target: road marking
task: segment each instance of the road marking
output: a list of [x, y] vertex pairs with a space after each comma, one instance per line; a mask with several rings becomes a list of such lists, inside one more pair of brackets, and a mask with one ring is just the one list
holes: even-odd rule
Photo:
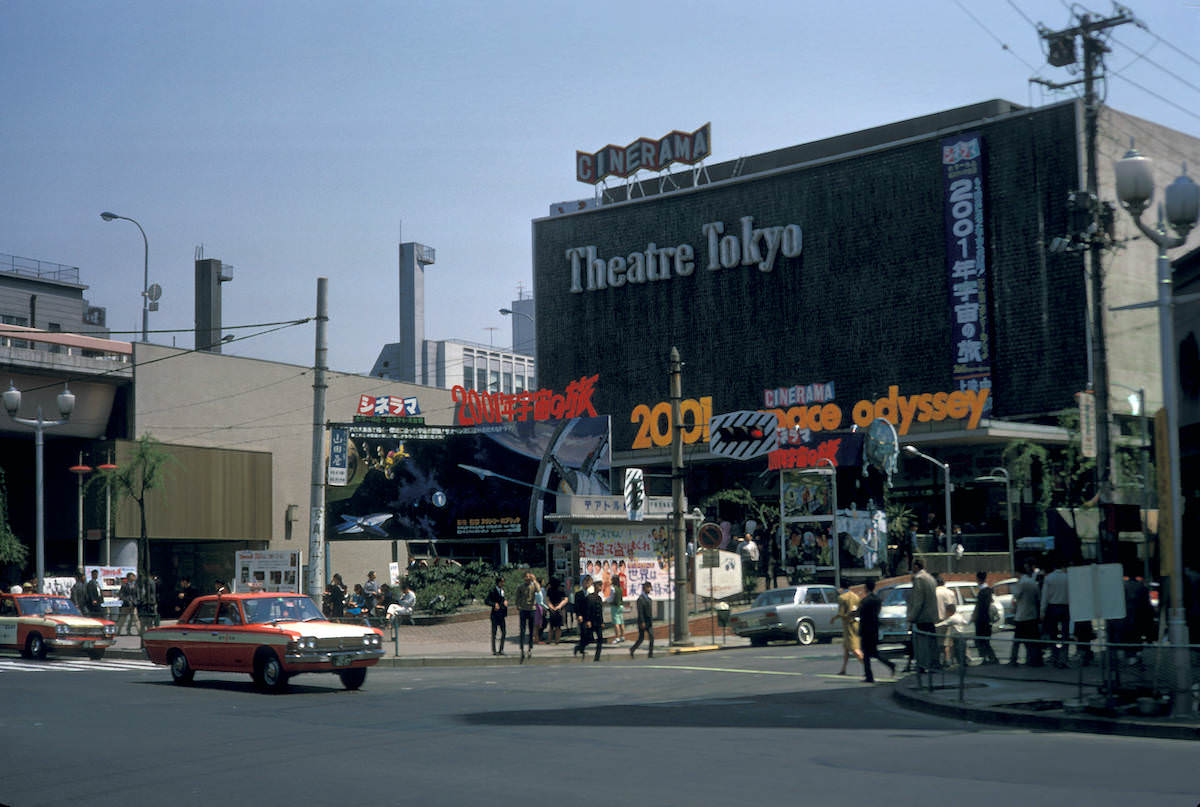
[[91, 661], [87, 660], [65, 661], [59, 660], [44, 662], [28, 662], [0, 659], [0, 672], [72, 672], [95, 671], [143, 671], [154, 669], [158, 666], [148, 661], [137, 660], [117, 661]]
[[797, 677], [809, 677], [813, 674], [791, 671], [776, 671], [733, 668], [710, 667], [686, 665], [631, 664], [613, 665], [613, 666], [634, 669], [656, 669], [697, 671], [739, 674], [771, 675]]

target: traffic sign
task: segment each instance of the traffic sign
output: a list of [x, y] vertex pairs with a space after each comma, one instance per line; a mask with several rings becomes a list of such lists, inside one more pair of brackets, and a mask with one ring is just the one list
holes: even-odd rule
[[774, 413], [743, 410], [713, 416], [710, 420], [710, 438], [709, 449], [711, 453], [737, 460], [749, 460], [765, 455], [778, 447], [778, 422]]
[[712, 522], [706, 522], [700, 526], [697, 532], [697, 542], [699, 546], [705, 549], [719, 549], [723, 540], [723, 534], [719, 525]]

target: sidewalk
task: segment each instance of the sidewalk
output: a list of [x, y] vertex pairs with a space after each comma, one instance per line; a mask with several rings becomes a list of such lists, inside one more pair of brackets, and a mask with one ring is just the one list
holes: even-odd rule
[[895, 684], [892, 697], [900, 704], [924, 712], [976, 722], [1015, 726], [1033, 729], [1176, 739], [1200, 740], [1200, 715], [1194, 712], [1191, 719], [1141, 715], [1135, 705], [1112, 710], [1107, 708], [1102, 695], [1097, 695], [1094, 688], [1084, 688], [1081, 701], [1077, 669], [1037, 668], [1032, 679], [1030, 668], [999, 665], [984, 668], [970, 667], [966, 679], [961, 681], [956, 671], [934, 673], [931, 692], [928, 676], [907, 675]]
[[[518, 642], [518, 619], [510, 615], [503, 656], [492, 656], [490, 645], [490, 624], [485, 611], [481, 619], [421, 625], [401, 625], [394, 634], [389, 628], [384, 631], [384, 655], [378, 665], [389, 667], [514, 665], [521, 663]], [[728, 632], [724, 640], [718, 626], [714, 642], [710, 632], [711, 618], [707, 616], [693, 618], [689, 625], [693, 646], [689, 648], [668, 647], [668, 626], [664, 623], [656, 623], [656, 657], [677, 653], [710, 651], [724, 648], [749, 647], [749, 641]], [[536, 644], [526, 664], [579, 663], [580, 659], [572, 650], [579, 637], [573, 632], [558, 644]], [[139, 637], [121, 635], [106, 654], [106, 658], [140, 659], [145, 657]], [[637, 630], [627, 625], [624, 643], [612, 644], [613, 634], [611, 627], [607, 628], [602, 658], [626, 658], [637, 636]], [[649, 645], [644, 642], [637, 652], [637, 658], [645, 658]], [[587, 655], [589, 662], [594, 653], [594, 646], [589, 646]], [[164, 620], [162, 624], [169, 625], [172, 621]]]

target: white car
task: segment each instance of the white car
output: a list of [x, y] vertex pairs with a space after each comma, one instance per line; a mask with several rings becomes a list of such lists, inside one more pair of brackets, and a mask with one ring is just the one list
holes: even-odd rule
[[[908, 642], [907, 605], [912, 589], [912, 583], [903, 583], [884, 588], [877, 592], [883, 602], [880, 617], [880, 642]], [[965, 613], [969, 621], [973, 615], [978, 591], [977, 584], [969, 581], [950, 581], [945, 584], [956, 596], [956, 612]], [[998, 592], [995, 601], [1005, 616], [1011, 613], [1011, 594], [1007, 607]]]

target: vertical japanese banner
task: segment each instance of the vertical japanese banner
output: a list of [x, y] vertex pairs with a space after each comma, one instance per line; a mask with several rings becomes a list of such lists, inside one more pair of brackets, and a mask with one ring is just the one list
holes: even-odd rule
[[[991, 389], [991, 361], [988, 314], [987, 256], [984, 221], [983, 156], [981, 136], [977, 131], [943, 139], [941, 144], [944, 184], [944, 210], [946, 262], [951, 329], [951, 351], [954, 383], [957, 390]], [[993, 397], [989, 395], [985, 407], [985, 416], [990, 414]]]

